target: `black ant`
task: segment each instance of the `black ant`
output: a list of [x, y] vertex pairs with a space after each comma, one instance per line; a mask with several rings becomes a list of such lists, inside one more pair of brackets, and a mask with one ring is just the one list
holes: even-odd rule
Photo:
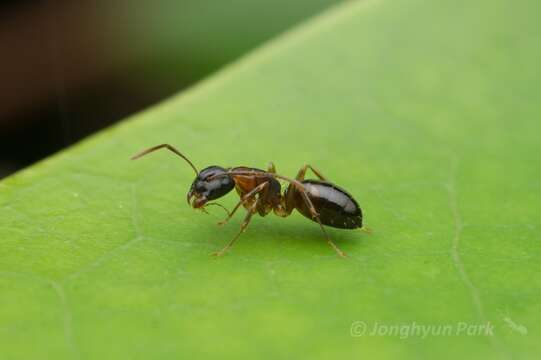
[[[247, 209], [247, 213], [240, 227], [240, 231], [224, 248], [212, 255], [221, 256], [226, 252], [246, 229], [253, 214], [257, 213], [261, 216], [265, 216], [272, 211], [280, 217], [288, 217], [295, 208], [307, 218], [318, 223], [328, 242], [341, 257], [346, 256], [327, 235], [323, 225], [344, 229], [359, 229], [369, 232], [362, 224], [362, 212], [356, 200], [343, 189], [329, 182], [318, 170], [307, 164], [300, 169], [295, 179], [276, 174], [274, 163], [270, 162], [266, 171], [255, 168], [243, 167], [223, 168], [219, 166], [209, 166], [199, 172], [192, 162], [174, 147], [168, 144], [161, 144], [142, 151], [131, 158], [134, 160], [157, 150], [165, 148], [184, 159], [193, 169], [196, 176], [187, 195], [187, 201], [195, 209], [203, 210], [206, 205], [220, 205], [208, 201], [222, 197], [235, 188], [240, 197], [240, 201], [236, 205], [231, 212], [224, 208], [229, 215], [218, 225], [223, 225], [229, 221], [241, 205]], [[320, 180], [305, 179], [305, 173], [309, 168]], [[287, 189], [281, 194], [281, 186], [278, 180], [283, 180], [289, 183]]]

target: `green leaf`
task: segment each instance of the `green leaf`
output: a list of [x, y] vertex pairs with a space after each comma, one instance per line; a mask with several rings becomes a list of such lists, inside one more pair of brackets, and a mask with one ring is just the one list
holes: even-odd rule
[[[541, 171], [538, 165], [541, 93], [539, 68], [541, 53], [538, 1], [396, 1], [374, 0], [345, 4], [289, 33], [186, 92], [0, 183], [0, 350], [3, 359], [74, 358], [146, 359], [203, 356], [226, 358], [282, 357], [293, 358], [537, 358], [540, 354], [540, 251]], [[281, 174], [293, 176], [304, 161], [314, 165], [333, 181], [354, 194], [364, 210], [366, 224], [375, 231], [371, 237], [357, 231], [329, 230], [331, 237], [351, 257], [340, 260], [324, 240], [317, 225], [296, 213], [288, 218], [256, 217], [231, 252], [219, 260], [208, 256], [236, 235], [242, 214], [222, 228], [214, 225], [223, 215], [217, 207], [210, 217], [189, 208], [184, 199], [194, 174], [186, 164], [164, 151], [131, 163], [128, 158], [143, 147], [165, 142], [177, 145], [200, 167], [215, 164], [265, 167], [272, 159]], [[474, 332], [487, 323], [493, 327], [493, 336]], [[233, 192], [222, 201], [230, 208], [238, 199]], [[362, 336], [351, 336], [350, 331], [362, 329], [361, 320], [368, 327]], [[448, 326], [450, 330], [437, 334], [438, 326]]]

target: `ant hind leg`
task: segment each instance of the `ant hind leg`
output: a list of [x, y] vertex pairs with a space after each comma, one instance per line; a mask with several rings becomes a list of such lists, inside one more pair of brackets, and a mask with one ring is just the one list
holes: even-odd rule
[[276, 172], [276, 168], [273, 162], [271, 162], [273, 161], [269, 162], [267, 168], [267, 172], [270, 173], [275, 174]]
[[321, 172], [310, 165], [306, 164], [301, 167], [301, 168], [297, 174], [296, 178], [295, 179], [299, 181], [300, 181], [304, 180], [306, 172], [309, 168], [320, 180], [327, 181], [327, 179], [323, 176]]
[[346, 258], [347, 256], [330, 238], [325, 229], [322, 223], [318, 213], [315, 208], [312, 202], [308, 196], [303, 188], [297, 188], [290, 183], [290, 187], [288, 191], [286, 202], [286, 208], [291, 210], [294, 206], [295, 202], [295, 193], [299, 193], [303, 199], [309, 210], [311, 214], [313, 219], [319, 224], [320, 228], [324, 235], [328, 243], [335, 251], [340, 257]]

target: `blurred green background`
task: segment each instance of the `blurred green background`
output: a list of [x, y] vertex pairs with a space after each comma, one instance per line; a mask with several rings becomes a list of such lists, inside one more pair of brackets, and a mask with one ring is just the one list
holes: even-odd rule
[[261, 0], [203, 1], [192, 0], [170, 1], [127, 0], [63, 1], [18, 1], [4, 2], [0, 7], [0, 70], [3, 78], [0, 84], [0, 177], [42, 158], [97, 130], [185, 88], [262, 43], [338, 1], [328, 0], [265, 1]]

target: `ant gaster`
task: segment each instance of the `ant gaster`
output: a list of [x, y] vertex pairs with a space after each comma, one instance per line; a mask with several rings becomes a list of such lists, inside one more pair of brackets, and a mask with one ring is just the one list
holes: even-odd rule
[[[341, 257], [346, 256], [329, 237], [325, 230], [323, 225], [344, 229], [360, 229], [364, 231], [368, 231], [362, 224], [362, 212], [357, 202], [348, 192], [328, 181], [318, 170], [307, 164], [300, 169], [295, 179], [290, 178], [277, 174], [273, 162], [269, 163], [267, 171], [255, 168], [243, 167], [224, 168], [219, 166], [209, 166], [199, 172], [190, 160], [174, 147], [168, 144], [161, 144], [142, 151], [131, 158], [134, 160], [160, 149], [167, 149], [184, 159], [193, 169], [196, 176], [187, 195], [187, 201], [193, 208], [203, 210], [206, 205], [222, 205], [209, 202], [225, 195], [235, 188], [241, 199], [230, 212], [222, 206], [228, 214], [225, 220], [218, 224], [223, 225], [229, 221], [241, 205], [247, 209], [247, 213], [237, 235], [221, 250], [212, 255], [222, 256], [234, 243], [246, 229], [253, 215], [257, 213], [261, 216], [265, 216], [272, 211], [280, 217], [288, 217], [295, 208], [307, 218], [318, 223], [328, 242]], [[320, 180], [305, 179], [305, 173], [309, 168]], [[283, 194], [278, 180], [283, 180], [290, 183]]]

